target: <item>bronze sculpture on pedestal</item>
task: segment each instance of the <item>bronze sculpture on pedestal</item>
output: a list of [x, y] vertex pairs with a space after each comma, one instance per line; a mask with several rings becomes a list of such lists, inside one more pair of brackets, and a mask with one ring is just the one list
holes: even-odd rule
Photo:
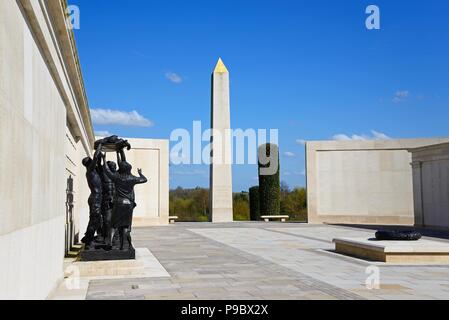
[[83, 159], [82, 163], [87, 168], [86, 177], [91, 193], [88, 201], [89, 207], [89, 221], [87, 229], [85, 235], [81, 241], [85, 244], [85, 248], [89, 249], [91, 244], [94, 240], [95, 234], [101, 226], [101, 213], [102, 191], [102, 183], [99, 172], [97, 167], [101, 153], [99, 148], [95, 153], [93, 159], [89, 157]]
[[108, 161], [101, 165], [101, 163], [98, 167], [100, 175], [102, 182], [102, 197], [101, 212], [102, 218], [101, 231], [99, 236], [105, 243], [108, 248], [112, 248], [111, 231], [111, 218], [112, 214], [114, 197], [115, 187], [114, 183], [108, 176], [103, 168], [103, 165], [107, 165], [112, 172], [116, 172], [116, 165], [113, 161]]
[[[125, 148], [130, 151], [131, 147], [127, 140], [120, 139], [115, 135], [95, 142], [95, 153], [93, 159], [87, 158], [82, 161], [87, 169], [86, 175], [91, 192], [89, 200], [90, 218], [86, 234], [82, 241], [86, 245], [81, 252], [81, 261], [135, 259], [135, 251], [132, 245], [131, 234], [133, 211], [136, 206], [134, 190], [134, 185], [146, 183], [148, 179], [142, 174], [142, 170], [138, 168], [139, 178], [131, 174], [132, 166], [126, 161]], [[106, 161], [106, 152], [115, 152], [117, 156], [118, 172], [114, 162]], [[117, 230], [119, 235], [119, 246], [114, 241], [114, 236]]]
[[[132, 167], [126, 160], [122, 149], [119, 165], [119, 172], [112, 172], [107, 165], [102, 166], [107, 176], [114, 182], [115, 186], [114, 204], [111, 218], [112, 228], [112, 238], [117, 229], [119, 231], [120, 239], [120, 250], [124, 250], [124, 241], [126, 236], [129, 248], [132, 248], [131, 236], [130, 234], [132, 222], [132, 216], [134, 208], [136, 207], [134, 191], [134, 186], [138, 184], [142, 184], [147, 182], [147, 178], [142, 174], [142, 170], [138, 168], [139, 177], [136, 177], [131, 174]], [[103, 159], [105, 159], [105, 155], [103, 153]]]

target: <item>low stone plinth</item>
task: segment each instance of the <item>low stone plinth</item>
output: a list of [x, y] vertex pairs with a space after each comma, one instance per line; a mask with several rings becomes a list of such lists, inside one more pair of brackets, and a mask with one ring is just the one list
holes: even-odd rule
[[423, 264], [449, 264], [449, 243], [422, 239], [417, 241], [378, 241], [374, 239], [356, 238], [337, 238], [333, 240], [336, 252], [350, 256], [372, 261], [376, 261], [388, 263]]
[[92, 261], [88, 262], [76, 261], [72, 258], [65, 261], [64, 281], [61, 282], [59, 286], [48, 298], [54, 300], [84, 300], [86, 297], [90, 281], [95, 280], [132, 279], [161, 278], [169, 278], [170, 275], [151, 252], [146, 248], [136, 248], [136, 259], [132, 260], [104, 261]]
[[280, 220], [282, 222], [286, 222], [286, 218], [287, 219], [290, 217], [287, 215], [263, 215], [265, 216], [261, 216], [261, 220], [262, 218], [265, 222], [269, 222], [271, 220]]
[[143, 278], [150, 276], [155, 277], [153, 276], [165, 277], [169, 275], [158, 261], [147, 248], [138, 248], [136, 251], [136, 259], [126, 260], [104, 261], [77, 261], [71, 264], [71, 272], [75, 271], [74, 276], [100, 279], [109, 278], [113, 279], [115, 277], [131, 277], [139, 276]]

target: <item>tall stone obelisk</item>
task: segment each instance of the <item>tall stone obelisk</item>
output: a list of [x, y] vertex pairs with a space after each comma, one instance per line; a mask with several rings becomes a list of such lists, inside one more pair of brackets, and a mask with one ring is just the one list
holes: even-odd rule
[[233, 204], [232, 181], [232, 155], [230, 123], [230, 103], [229, 80], [229, 72], [220, 57], [213, 72], [212, 77], [211, 122], [212, 133], [211, 134], [211, 146], [212, 150], [211, 154], [210, 177], [210, 206], [212, 222], [216, 223], [233, 221]]

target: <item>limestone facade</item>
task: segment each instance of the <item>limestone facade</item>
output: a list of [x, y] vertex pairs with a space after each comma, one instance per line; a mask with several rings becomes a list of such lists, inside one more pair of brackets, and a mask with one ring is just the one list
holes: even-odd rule
[[425, 227], [441, 229], [449, 229], [449, 143], [442, 143], [419, 148], [411, 149], [412, 157], [413, 182], [414, 200], [415, 225], [421, 227]]
[[[145, 139], [127, 139], [133, 148], [126, 152], [127, 161], [133, 166], [132, 174], [138, 176], [137, 169], [141, 168], [148, 181], [147, 183], [135, 186], [135, 194], [137, 206], [134, 211], [133, 222], [133, 226], [146, 226], [169, 225], [169, 140]], [[108, 160], [115, 161], [114, 155], [108, 153]]]
[[[0, 144], [2, 151], [0, 157], [0, 261], [0, 299], [44, 299], [63, 277], [63, 260], [66, 248], [77, 239], [81, 217], [86, 216], [86, 209], [82, 201], [84, 185], [79, 165], [82, 158], [91, 154], [94, 138], [87, 101], [72, 32], [66, 26], [63, 1], [21, 0], [17, 1], [0, 1]], [[73, 183], [71, 191], [74, 198], [68, 200], [68, 182]], [[71, 224], [72, 232], [66, 234], [67, 224]]]
[[414, 225], [414, 206], [411, 161], [411, 155], [408, 151], [409, 148], [420, 147], [441, 142], [449, 142], [449, 139], [405, 139], [403, 140], [368, 141], [325, 141], [307, 142], [306, 147], [307, 184], [308, 202], [308, 217], [309, 223], [375, 224]]
[[[0, 0], [0, 148], [0, 267], [0, 299], [45, 299], [55, 290], [63, 278], [63, 266], [65, 254], [83, 237], [89, 218], [88, 198], [90, 193], [85, 177], [85, 169], [81, 164], [84, 157], [91, 156], [95, 139], [77, 51], [72, 31], [67, 27], [65, 9], [67, 5], [66, 0]], [[137, 168], [142, 168], [150, 183], [136, 187], [136, 225], [155, 225], [168, 224], [168, 141], [160, 140], [130, 139], [134, 149], [128, 153], [129, 160], [134, 166], [134, 174]]]

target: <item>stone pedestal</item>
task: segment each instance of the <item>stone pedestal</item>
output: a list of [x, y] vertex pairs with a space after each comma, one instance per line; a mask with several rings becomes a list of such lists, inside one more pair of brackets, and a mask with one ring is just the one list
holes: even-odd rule
[[84, 245], [79, 254], [79, 261], [99, 261], [122, 260], [132, 260], [136, 258], [135, 250], [133, 247], [129, 248], [127, 242], [123, 250], [119, 249], [118, 239], [114, 238], [115, 240], [112, 249], [108, 250], [103, 242], [93, 242], [87, 250]]
[[333, 240], [336, 246], [336, 252], [347, 255], [367, 260], [389, 263], [408, 264], [449, 264], [449, 243], [423, 239], [416, 241], [379, 241], [374, 239], [354, 238], [338, 238]]
[[135, 250], [133, 247], [131, 250], [127, 249], [124, 250], [114, 249], [107, 251], [103, 249], [93, 249], [85, 250], [83, 249], [80, 253], [80, 261], [99, 261], [122, 260], [131, 260], [135, 259]]

